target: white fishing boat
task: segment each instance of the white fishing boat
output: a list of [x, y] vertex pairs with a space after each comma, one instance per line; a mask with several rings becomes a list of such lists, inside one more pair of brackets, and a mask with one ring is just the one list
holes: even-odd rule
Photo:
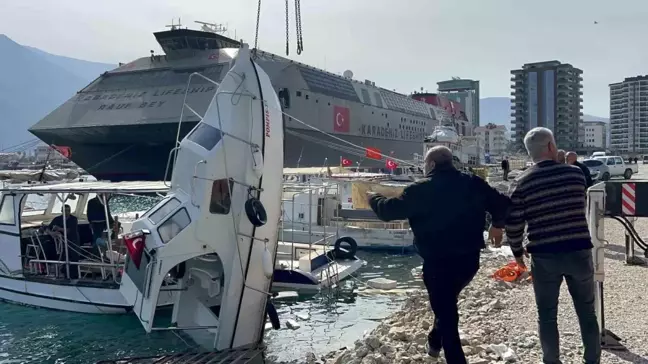
[[[120, 289], [147, 332], [158, 330], [182, 330], [201, 346], [217, 350], [225, 350], [258, 343], [262, 341], [267, 311], [276, 328], [278, 318], [269, 299], [276, 258], [279, 252], [278, 227], [280, 221], [283, 165], [283, 120], [280, 103], [267, 75], [252, 59], [248, 45], [243, 45], [235, 54], [231, 67], [220, 85], [200, 74], [192, 74], [219, 86], [204, 116], [197, 114], [186, 103], [182, 106], [200, 118], [199, 124], [178, 144], [169, 159], [175, 158], [170, 191], [162, 202], [133, 223], [133, 232], [126, 238], [129, 254]], [[156, 302], [163, 288], [165, 276], [174, 271], [180, 288], [175, 296], [171, 327], [154, 327]], [[316, 273], [312, 264], [309, 271]]]
[[358, 177], [341, 176], [337, 178], [330, 178], [304, 183], [285, 184], [284, 189], [281, 239], [306, 244], [330, 245], [337, 251], [343, 245], [350, 251], [361, 250], [388, 251], [394, 253], [408, 253], [413, 251], [413, 234], [406, 220], [390, 222], [381, 222], [367, 204], [366, 191], [379, 192], [389, 197], [398, 195], [408, 183], [401, 182], [379, 182], [369, 180], [366, 176]]
[[435, 127], [433, 132], [429, 136], [424, 139], [424, 147], [423, 156], [426, 156], [428, 150], [435, 146], [442, 145], [451, 149], [456, 161], [463, 166], [471, 166], [484, 164], [484, 148], [480, 144], [479, 140], [475, 137], [460, 136], [453, 125], [440, 125]]
[[[106, 234], [107, 248], [99, 250], [94, 244], [93, 232], [87, 216], [88, 201], [104, 194], [131, 196], [162, 193], [168, 189], [162, 183], [148, 182], [74, 182], [70, 183], [10, 186], [0, 189], [0, 292], [0, 300], [27, 305], [76, 312], [106, 314], [126, 313], [132, 311], [132, 305], [128, 304], [119, 291], [119, 284], [125, 251], [122, 235], [129, 232], [130, 224], [128, 220], [121, 220], [121, 234]], [[62, 234], [50, 230], [52, 220], [63, 213], [63, 206], [67, 204], [78, 225], [78, 239], [73, 239], [68, 236], [69, 229], [64, 229]], [[173, 303], [172, 282], [167, 280], [164, 285], [167, 290], [157, 298], [156, 306]], [[68, 219], [60, 219], [65, 226]]]

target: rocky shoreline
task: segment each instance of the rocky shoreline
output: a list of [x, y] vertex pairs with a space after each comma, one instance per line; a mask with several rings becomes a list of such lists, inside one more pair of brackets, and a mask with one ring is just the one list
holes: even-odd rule
[[[541, 363], [542, 354], [537, 333], [537, 314], [532, 286], [528, 283], [509, 283], [493, 280], [492, 273], [512, 260], [509, 250], [505, 247], [501, 249], [487, 248], [482, 256], [481, 268], [474, 280], [462, 293], [459, 300], [460, 314], [460, 327], [465, 351], [470, 364]], [[606, 364], [623, 363], [648, 363], [648, 315], [648, 300], [645, 293], [648, 289], [648, 268], [625, 265], [623, 258], [623, 228], [615, 221], [606, 218], [606, 239], [610, 242], [606, 248], [606, 272], [605, 311], [607, 328], [622, 337], [626, 351], [603, 351], [601, 362]], [[402, 308], [385, 319], [373, 330], [350, 346], [329, 353], [319, 358], [311, 353], [300, 363], [319, 364], [396, 364], [433, 363], [438, 362], [426, 355], [425, 346], [428, 331], [434, 320], [425, 291], [416, 291], [409, 294]], [[559, 303], [558, 323], [561, 336], [561, 347], [562, 361], [566, 364], [582, 362], [582, 349], [579, 326], [567, 288], [563, 283]], [[638, 232], [643, 236], [648, 235], [648, 225], [638, 225]], [[442, 353], [439, 363], [445, 363]]]
[[[515, 344], [508, 340], [507, 327], [501, 322], [497, 321], [513, 300], [515, 291], [527, 284], [514, 284], [494, 280], [491, 276], [494, 271], [509, 262], [511, 256], [502, 249], [487, 249], [482, 257], [482, 268], [471, 284], [460, 294], [461, 333], [464, 350], [471, 363], [486, 363], [513, 362], [517, 360], [519, 351], [530, 351], [537, 347], [537, 337], [530, 330], [524, 338], [516, 338]], [[346, 364], [379, 364], [432, 363], [437, 362], [425, 354], [425, 345], [433, 320], [433, 315], [430, 309], [426, 291], [417, 291], [409, 294], [402, 308], [384, 320], [377, 328], [360, 340], [356, 341], [354, 348], [343, 348], [318, 359], [311, 355], [307, 359], [307, 363]]]

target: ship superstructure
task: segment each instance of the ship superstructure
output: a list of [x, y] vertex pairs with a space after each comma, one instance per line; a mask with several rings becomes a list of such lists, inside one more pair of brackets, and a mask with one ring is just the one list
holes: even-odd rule
[[[180, 140], [196, 125], [199, 119], [182, 108], [185, 91], [189, 87], [186, 104], [202, 116], [218, 87], [198, 76], [187, 86], [188, 77], [196, 71], [218, 83], [228, 71], [239, 42], [219, 34], [217, 27], [204, 27], [199, 31], [174, 26], [169, 30], [153, 33], [164, 53], [140, 58], [103, 74], [31, 128], [30, 132], [48, 144], [62, 145], [70, 148], [74, 162], [99, 179], [114, 180], [163, 180], [170, 151], [175, 146], [181, 114]], [[385, 160], [366, 159], [362, 148], [370, 147], [401, 160], [412, 160], [420, 151], [425, 136], [431, 133], [436, 125], [443, 124], [451, 117], [446, 110], [408, 96], [376, 86], [373, 81], [355, 81], [350, 71], [341, 76], [270, 53], [257, 50], [256, 61], [270, 77], [280, 99], [283, 111], [292, 117], [284, 116], [285, 134], [285, 166], [290, 167], [337, 165], [341, 157], [352, 160], [355, 166], [377, 169], [385, 167]], [[356, 149], [348, 143], [362, 147]]]

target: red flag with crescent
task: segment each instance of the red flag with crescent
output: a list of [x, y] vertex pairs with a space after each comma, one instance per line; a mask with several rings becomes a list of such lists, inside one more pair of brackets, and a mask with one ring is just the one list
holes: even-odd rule
[[71, 152], [71, 148], [67, 146], [62, 146], [52, 145], [53, 150], [54, 149], [66, 158], [70, 158], [72, 153]]
[[343, 167], [347, 167], [352, 165], [352, 161], [348, 159], [344, 158], [341, 159], [341, 164]]
[[382, 159], [382, 155], [380, 150], [378, 148], [370, 147], [366, 147], [366, 157], [370, 159], [374, 159], [378, 160]]
[[393, 170], [397, 168], [398, 166], [398, 164], [394, 161], [390, 159], [386, 161], [386, 168], [389, 170]]
[[123, 236], [123, 239], [131, 259], [137, 268], [139, 269], [141, 262], [142, 255], [145, 247], [145, 236], [143, 232], [140, 231]]
[[350, 130], [350, 112], [349, 108], [344, 107], [340, 106], [334, 106], [333, 115], [333, 131], [338, 132], [348, 133]]

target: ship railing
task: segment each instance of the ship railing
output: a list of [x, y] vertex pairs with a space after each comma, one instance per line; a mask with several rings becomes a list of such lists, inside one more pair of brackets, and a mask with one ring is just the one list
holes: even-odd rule
[[[78, 277], [82, 277], [84, 273], [89, 274], [99, 271], [101, 274], [102, 280], [106, 280], [109, 276], [109, 271], [112, 275], [113, 271], [123, 267], [121, 264], [94, 262], [69, 262], [57, 260], [35, 259], [31, 259], [29, 262], [30, 273], [34, 275], [45, 273], [49, 276], [53, 271], [53, 275], [58, 277], [61, 273], [60, 268], [68, 264], [72, 267], [73, 266], [77, 268]], [[45, 265], [44, 269], [41, 268]]]

